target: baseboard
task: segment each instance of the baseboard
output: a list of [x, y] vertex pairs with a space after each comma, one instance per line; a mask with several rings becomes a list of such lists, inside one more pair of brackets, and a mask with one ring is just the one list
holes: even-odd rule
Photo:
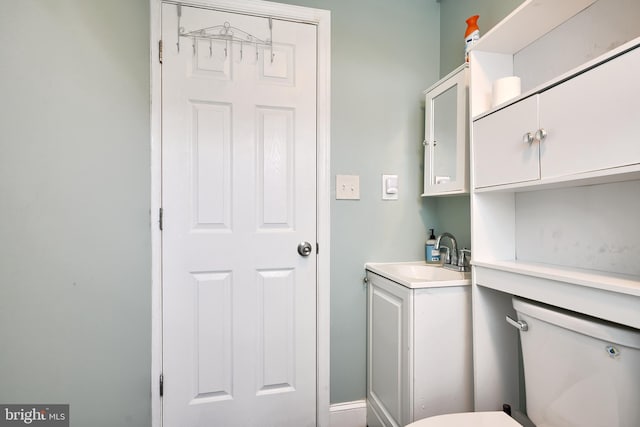
[[330, 405], [330, 427], [366, 427], [366, 400], [363, 400], [340, 403]]

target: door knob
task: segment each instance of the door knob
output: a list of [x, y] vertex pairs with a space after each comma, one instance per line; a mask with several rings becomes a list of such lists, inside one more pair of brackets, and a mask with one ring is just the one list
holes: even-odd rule
[[310, 255], [312, 251], [312, 247], [310, 243], [308, 242], [300, 242], [297, 247], [298, 252], [301, 256], [306, 257]]

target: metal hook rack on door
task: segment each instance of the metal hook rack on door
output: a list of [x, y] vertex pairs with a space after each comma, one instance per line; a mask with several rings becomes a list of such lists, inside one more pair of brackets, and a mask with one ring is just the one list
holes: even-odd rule
[[179, 37], [191, 38], [192, 42], [193, 55], [196, 55], [196, 41], [204, 39], [209, 41], [209, 55], [212, 56], [213, 52], [212, 44], [214, 40], [220, 40], [226, 43], [224, 51], [225, 59], [228, 55], [229, 44], [240, 43], [240, 59], [242, 60], [245, 45], [254, 45], [256, 53], [256, 60], [258, 60], [258, 47], [268, 47], [270, 50], [270, 60], [273, 64], [274, 56], [272, 39], [273, 33], [273, 19], [268, 16], [269, 38], [265, 40], [259, 38], [243, 30], [233, 26], [228, 21], [221, 25], [217, 25], [196, 30], [191, 31], [187, 31], [180, 25], [181, 15], [181, 6], [178, 4], [178, 39], [177, 48], [179, 53], [180, 50]]

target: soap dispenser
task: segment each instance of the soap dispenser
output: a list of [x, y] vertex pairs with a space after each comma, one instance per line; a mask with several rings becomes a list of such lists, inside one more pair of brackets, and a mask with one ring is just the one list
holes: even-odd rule
[[434, 249], [436, 241], [436, 238], [434, 234], [434, 229], [429, 229], [430, 234], [426, 241], [425, 246], [425, 262], [430, 263], [439, 263], [440, 257], [439, 251]]

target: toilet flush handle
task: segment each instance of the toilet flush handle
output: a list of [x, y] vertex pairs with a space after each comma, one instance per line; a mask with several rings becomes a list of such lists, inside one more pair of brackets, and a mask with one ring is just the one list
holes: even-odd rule
[[523, 332], [527, 331], [528, 329], [528, 325], [525, 321], [512, 319], [511, 317], [507, 315], [506, 318], [507, 323], [508, 323], [515, 327], [519, 330]]

